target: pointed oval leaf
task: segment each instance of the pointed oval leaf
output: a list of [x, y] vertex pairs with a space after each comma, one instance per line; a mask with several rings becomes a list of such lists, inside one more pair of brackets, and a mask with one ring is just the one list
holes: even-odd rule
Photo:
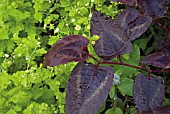
[[54, 44], [50, 50], [49, 49], [46, 55], [45, 56], [44, 62], [44, 66], [53, 66], [61, 64], [63, 64], [73, 61], [85, 61], [88, 57], [88, 53], [87, 46], [89, 42], [90, 41], [86, 38], [82, 36], [78, 35], [69, 35], [71, 36], [67, 36], [58, 41], [55, 45]]
[[101, 66], [97, 67], [91, 64], [87, 64], [83, 62], [79, 63], [78, 63], [76, 67], [74, 69], [71, 74], [67, 85], [66, 94], [66, 114], [96, 114], [106, 99], [110, 90], [112, 86], [113, 80], [114, 71], [113, 71], [112, 67], [105, 67]]
[[148, 78], [148, 76], [144, 76], [143, 74], [139, 74], [136, 78], [135, 80], [134, 87], [134, 98], [136, 106], [136, 108], [140, 111], [147, 111], [151, 109], [154, 109], [156, 107], [160, 107], [163, 101], [164, 96], [165, 88], [163, 84], [163, 80], [162, 78], [158, 76], [154, 77], [150, 77], [150, 81]]
[[145, 64], [147, 64], [157, 67], [166, 68], [170, 68], [170, 55], [165, 55], [165, 54], [160, 52], [156, 52], [156, 53], [151, 54], [147, 56], [143, 59], [139, 62], [141, 62]]
[[151, 65], [157, 67], [166, 68], [170, 68], [170, 40], [168, 39], [164, 39], [160, 41], [159, 42], [157, 46], [157, 52], [154, 53], [147, 56], [143, 59], [141, 61], [142, 63]]
[[116, 23], [111, 19], [106, 16], [106, 15], [101, 13], [97, 11], [93, 11], [93, 15], [91, 21], [91, 35], [98, 35], [100, 36], [99, 40], [95, 42], [94, 48], [96, 52], [98, 55], [99, 56], [104, 59], [109, 60], [116, 56], [116, 53], [123, 54], [131, 52], [131, 43], [129, 39], [128, 38], [127, 33], [119, 26], [120, 25]]
[[162, 40], [158, 42], [157, 47], [157, 51], [163, 53], [168, 56], [170, 56], [170, 39], [160, 39]]
[[136, 0], [112, 0], [110, 1], [116, 2], [120, 2], [128, 5], [133, 6], [136, 4]]
[[116, 20], [115, 20], [125, 32], [126, 30], [129, 38], [130, 40], [131, 38], [131, 41], [142, 35], [149, 27], [152, 21], [152, 17], [151, 19], [150, 17], [145, 15], [138, 12], [136, 8], [132, 7], [128, 7], [130, 8], [127, 8], [117, 16]]
[[154, 18], [161, 18], [166, 16], [167, 12], [166, 1], [164, 0], [138, 0], [138, 3], [145, 12], [147, 14], [151, 17]]

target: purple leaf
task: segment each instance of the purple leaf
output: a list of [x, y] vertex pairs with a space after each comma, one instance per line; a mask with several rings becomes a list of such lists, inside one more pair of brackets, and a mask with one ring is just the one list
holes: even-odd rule
[[142, 111], [137, 114], [170, 114], [170, 106], [164, 106], [162, 107], [156, 107], [152, 110], [146, 111]]
[[164, 1], [166, 5], [170, 4], [170, 0], [164, 0]]
[[128, 5], [133, 6], [136, 4], [136, 0], [112, 0], [110, 1], [116, 2], [120, 2]]
[[162, 107], [155, 107], [153, 110], [153, 114], [170, 114], [170, 106], [166, 106]]
[[143, 59], [139, 62], [141, 62], [145, 64], [147, 64], [157, 67], [166, 68], [170, 68], [170, 54], [169, 56], [164, 54], [165, 53], [157, 52], [152, 54], [151, 54], [147, 56]]
[[91, 35], [98, 35], [100, 36], [99, 40], [95, 42], [94, 48], [99, 57], [103, 58], [104, 59], [109, 60], [116, 56], [117, 52], [119, 54], [123, 54], [131, 52], [131, 43], [126, 32], [120, 27], [119, 26], [117, 23], [113, 22], [113, 20], [109, 18], [104, 14], [101, 13], [97, 11], [94, 11], [93, 14], [91, 22]]
[[138, 0], [138, 4], [142, 7], [140, 8], [144, 8], [141, 10], [144, 10], [146, 14], [147, 14], [153, 18], [160, 18], [165, 17], [167, 13], [167, 9], [166, 5], [165, 0]]
[[142, 14], [138, 12], [136, 8], [132, 7], [128, 8], [127, 7], [124, 11], [119, 14], [115, 21], [117, 22], [115, 23], [118, 23], [121, 28], [125, 31], [127, 31], [127, 33], [130, 40], [131, 38], [131, 41], [142, 35], [148, 28], [150, 25], [152, 21], [152, 19], [148, 16]]
[[160, 107], [162, 103], [164, 96], [165, 88], [163, 84], [163, 80], [162, 78], [158, 76], [154, 77], [150, 77], [150, 81], [148, 78], [148, 77], [141, 74], [140, 74], [136, 77], [134, 85], [134, 98], [136, 106], [136, 108], [140, 111], [147, 111], [151, 109], [154, 109], [156, 107]]
[[168, 56], [169, 55], [170, 57], [170, 39], [161, 39], [161, 41], [159, 41], [158, 45], [157, 43], [157, 51], [163, 53]]
[[44, 66], [53, 66], [61, 64], [63, 64], [73, 61], [85, 61], [88, 57], [88, 53], [87, 46], [89, 42], [90, 41], [86, 38], [82, 36], [78, 35], [69, 35], [71, 36], [67, 36], [58, 41], [55, 45], [54, 44], [50, 50], [49, 49], [46, 55], [45, 56], [44, 63], [43, 61]]
[[68, 81], [66, 92], [66, 114], [96, 114], [106, 99], [111, 88], [112, 87], [113, 79], [114, 72], [112, 67], [108, 67], [98, 66], [97, 68], [92, 64], [87, 64], [83, 62], [80, 63], [79, 62], [72, 72]]
[[166, 68], [170, 68], [170, 40], [164, 40], [160, 41], [160, 42], [157, 47], [157, 52], [154, 53], [147, 56], [143, 59], [141, 61], [142, 63], [151, 65], [157, 67]]

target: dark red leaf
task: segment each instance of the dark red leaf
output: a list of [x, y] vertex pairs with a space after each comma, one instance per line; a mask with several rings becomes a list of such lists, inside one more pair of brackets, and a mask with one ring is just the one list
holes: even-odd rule
[[123, 54], [131, 52], [131, 43], [129, 39], [128, 38], [126, 31], [123, 30], [117, 23], [113, 22], [113, 20], [109, 18], [104, 14], [101, 13], [97, 11], [94, 11], [93, 14], [91, 21], [91, 35], [98, 35], [100, 36], [99, 40], [95, 42], [94, 48], [97, 54], [102, 58], [107, 60], [111, 59], [116, 56], [116, 53]]
[[147, 30], [150, 25], [152, 21], [152, 19], [148, 16], [142, 14], [138, 12], [136, 8], [132, 7], [128, 8], [127, 7], [124, 11], [119, 14], [115, 21], [117, 22], [115, 23], [118, 23], [121, 28], [125, 31], [127, 31], [127, 32], [129, 39], [133, 40], [140, 36]]
[[136, 0], [112, 0], [110, 1], [116, 2], [120, 2], [128, 5], [133, 6], [136, 4]]
[[53, 66], [61, 64], [63, 64], [73, 61], [85, 61], [88, 57], [88, 53], [87, 46], [89, 42], [90, 41], [86, 38], [82, 36], [78, 35], [69, 35], [71, 36], [67, 36], [58, 41], [55, 45], [54, 44], [50, 50], [49, 49], [46, 55], [45, 56], [44, 62], [44, 66]]
[[147, 111], [155, 108], [156, 107], [160, 107], [162, 103], [164, 96], [165, 88], [163, 84], [163, 80], [162, 78], [158, 76], [152, 77], [151, 76], [149, 81], [148, 76], [145, 76], [141, 74], [140, 74], [136, 77], [134, 85], [134, 98], [136, 106], [136, 108], [140, 111]]
[[140, 8], [144, 8], [142, 10], [146, 11], [144, 12], [146, 13], [153, 18], [161, 18], [165, 16], [166, 16], [167, 12], [167, 8], [166, 5], [165, 0], [138, 0], [138, 4], [142, 7]]
[[114, 72], [112, 67], [105, 67], [101, 66], [97, 67], [91, 64], [87, 64], [83, 62], [81, 62], [76, 66], [72, 72], [68, 81], [66, 92], [66, 114], [96, 114], [106, 99], [111, 88], [112, 87], [113, 79]]

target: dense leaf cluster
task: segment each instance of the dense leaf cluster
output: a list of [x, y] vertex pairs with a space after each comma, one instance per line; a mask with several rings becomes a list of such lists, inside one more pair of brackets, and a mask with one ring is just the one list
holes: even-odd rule
[[[89, 9], [93, 6], [89, 0], [77, 1], [63, 0], [57, 1], [59, 0], [0, 0], [0, 114], [21, 114], [19, 113], [28, 114], [55, 114], [65, 114], [65, 99], [66, 93], [65, 91], [67, 79], [70, 73], [76, 64], [77, 63], [70, 63], [66, 65], [62, 65], [51, 68], [43, 68], [42, 62], [44, 55], [52, 44], [59, 40], [60, 38], [69, 34], [82, 34], [87, 35], [89, 31], [89, 23], [90, 15]], [[101, 7], [105, 6], [107, 5], [100, 5], [104, 3], [104, 0], [95, 0], [94, 4]], [[104, 12], [110, 12], [113, 8], [109, 9], [106, 6]], [[75, 27], [79, 27], [80, 30], [76, 30]], [[114, 8], [116, 11], [117, 7]]]
[[[106, 99], [112, 86], [114, 75], [112, 67], [108, 67], [100, 66], [102, 64], [114, 64], [127, 66], [146, 71], [148, 72], [148, 76], [140, 74], [136, 77], [134, 85], [134, 98], [137, 110], [141, 112], [151, 110], [156, 114], [158, 111], [163, 112], [162, 105], [165, 89], [162, 77], [156, 76], [151, 78], [150, 75], [153, 71], [148, 69], [144, 67], [135, 66], [130, 64], [124, 63], [121, 59], [120, 55], [132, 52], [132, 41], [139, 37], [148, 29], [150, 25], [155, 19], [160, 18], [166, 16], [167, 10], [166, 4], [170, 1], [148, 0], [114, 0], [112, 1], [121, 2], [131, 6], [125, 9], [113, 20], [104, 14], [94, 9], [91, 20], [91, 36], [98, 35], [99, 39], [94, 43], [94, 50], [101, 60], [96, 59], [93, 55], [89, 54], [87, 47], [89, 43], [88, 39], [85, 38], [80, 35], [73, 35], [67, 36], [59, 41], [50, 49], [45, 57], [45, 66], [52, 66], [69, 62], [74, 61], [80, 61], [77, 65], [73, 70], [68, 81], [66, 95], [66, 114], [96, 114]], [[141, 62], [147, 64], [166, 69], [169, 68], [170, 62], [170, 56], [169, 54], [170, 50], [169, 40], [161, 42], [158, 47], [159, 51], [145, 57]], [[85, 62], [88, 56], [93, 58], [98, 64], [87, 63]], [[116, 56], [119, 60], [119, 62], [111, 62]], [[141, 13], [135, 7], [136, 3], [140, 9], [141, 7]], [[160, 107], [160, 110], [155, 109]]]

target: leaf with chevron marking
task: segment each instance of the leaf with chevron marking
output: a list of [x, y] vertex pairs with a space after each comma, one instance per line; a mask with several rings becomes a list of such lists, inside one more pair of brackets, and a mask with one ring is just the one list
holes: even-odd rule
[[143, 74], [139, 74], [136, 78], [135, 80], [134, 87], [134, 98], [136, 106], [136, 108], [140, 111], [147, 111], [155, 108], [156, 107], [160, 107], [163, 101], [165, 89], [165, 87], [163, 83], [163, 79], [159, 76], [154, 77], [150, 77], [150, 79], [148, 79], [148, 76], [144, 76]]
[[44, 66], [53, 66], [61, 64], [63, 64], [73, 61], [85, 61], [88, 57], [88, 53], [87, 46], [89, 42], [90, 41], [86, 38], [82, 36], [78, 35], [69, 35], [71, 36], [67, 36], [58, 41], [55, 45], [54, 44], [50, 50], [49, 50], [45, 56], [44, 62]]
[[77, 64], [77, 65], [73, 70], [68, 81], [68, 82], [66, 90], [66, 114], [96, 114], [106, 99], [111, 88], [112, 87], [113, 79], [114, 72], [112, 67], [108, 67], [100, 66], [96, 67], [95, 65], [91, 64], [87, 64], [83, 62], [81, 62]]
[[123, 30], [127, 32], [128, 38], [132, 40], [131, 41], [142, 35], [149, 27], [152, 21], [152, 17], [151, 19], [150, 17], [145, 15], [146, 14], [141, 14], [137, 9], [133, 7], [128, 7], [130, 8], [127, 8], [117, 16], [115, 22], [118, 23], [118, 24]]
[[131, 52], [131, 47], [132, 49], [131, 42], [128, 38], [126, 31], [125, 31], [116, 23], [111, 19], [106, 16], [106, 15], [101, 13], [97, 11], [93, 11], [93, 15], [91, 21], [91, 36], [96, 35], [100, 36], [99, 40], [97, 40], [94, 46], [94, 48], [99, 57], [100, 57], [106, 60], [109, 60], [115, 57], [117, 53], [121, 55], [122, 54], [128, 53]]

